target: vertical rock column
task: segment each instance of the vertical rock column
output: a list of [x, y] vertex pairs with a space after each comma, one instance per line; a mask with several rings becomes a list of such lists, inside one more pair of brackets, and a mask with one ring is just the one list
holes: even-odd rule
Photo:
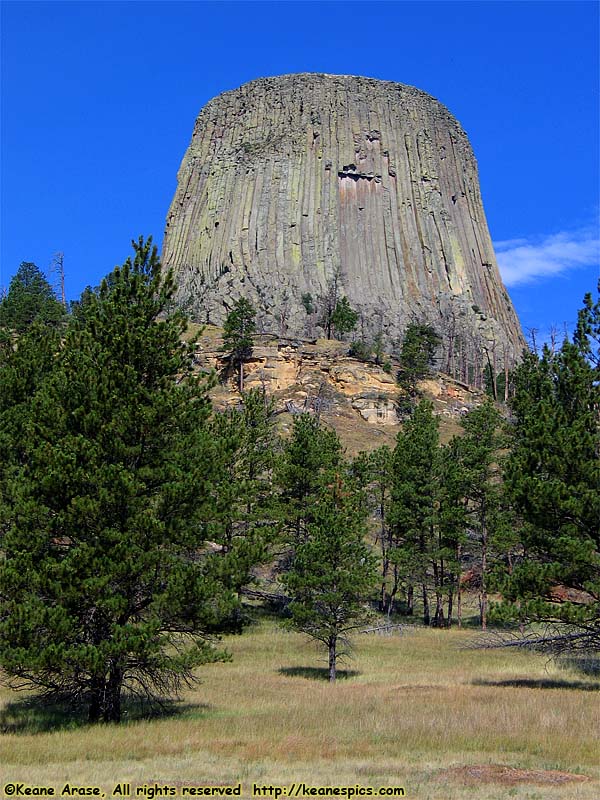
[[200, 113], [178, 174], [178, 187], [168, 215], [162, 262], [175, 271], [179, 301], [199, 320], [220, 323], [237, 297], [246, 295], [258, 308], [261, 325], [273, 331], [306, 336], [311, 325], [301, 299], [306, 292], [319, 299], [333, 280], [361, 312], [365, 331], [397, 338], [410, 320], [426, 321], [443, 333], [451, 317], [464, 329], [517, 355], [523, 342], [519, 323], [499, 275], [481, 201], [476, 164], [468, 139], [457, 121], [438, 101], [413, 87], [360, 77], [304, 74], [257, 80], [211, 100]]

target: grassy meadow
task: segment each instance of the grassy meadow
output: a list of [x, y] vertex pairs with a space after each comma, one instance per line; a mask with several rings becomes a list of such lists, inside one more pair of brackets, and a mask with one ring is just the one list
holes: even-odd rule
[[307, 639], [268, 620], [225, 642], [234, 659], [229, 663], [209, 665], [201, 669], [201, 683], [185, 693], [178, 713], [160, 718], [93, 727], [23, 706], [23, 697], [3, 688], [0, 693], [0, 786], [11, 780], [62, 788], [64, 781], [102, 786], [109, 797], [115, 782], [143, 783], [242, 783], [244, 797], [251, 797], [253, 783], [283, 785], [302, 781], [309, 785], [404, 786], [407, 797], [449, 800], [507, 798], [586, 800], [600, 796], [599, 712], [600, 684], [596, 679], [560, 669], [543, 656], [507, 650], [477, 650], [464, 648], [475, 636], [472, 630], [435, 631], [416, 627], [391, 636], [360, 634], [353, 654], [336, 686], [326, 682], [323, 655]]

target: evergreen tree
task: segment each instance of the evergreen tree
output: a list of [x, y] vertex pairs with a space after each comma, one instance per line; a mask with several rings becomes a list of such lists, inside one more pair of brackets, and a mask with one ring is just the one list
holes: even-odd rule
[[400, 367], [397, 377], [398, 383], [411, 399], [417, 396], [417, 382], [427, 376], [434, 361], [440, 338], [431, 326], [423, 324], [410, 323], [405, 331], [402, 342], [400, 356]]
[[378, 366], [382, 366], [385, 360], [385, 348], [383, 336], [383, 332], [378, 332], [373, 341], [372, 350], [374, 354], [375, 358], [375, 364]]
[[439, 498], [439, 439], [438, 422], [433, 413], [433, 406], [430, 401], [422, 400], [398, 436], [393, 456], [393, 480], [391, 489], [390, 524], [391, 544], [388, 557], [407, 584], [407, 603], [410, 614], [412, 612], [414, 587], [420, 587], [422, 595], [424, 624], [429, 625], [431, 620], [428, 590], [428, 574], [435, 531]]
[[238, 385], [240, 393], [244, 391], [244, 363], [252, 354], [253, 341], [252, 337], [256, 330], [255, 317], [255, 309], [246, 298], [241, 297], [236, 302], [227, 316], [224, 326], [222, 351], [229, 354], [231, 364], [238, 367]]
[[600, 371], [600, 278], [597, 285], [598, 297], [595, 304], [591, 293], [585, 294], [583, 308], [579, 311], [577, 325], [572, 339], [579, 352], [587, 358], [595, 371], [597, 376]]
[[[177, 691], [199, 664], [226, 657], [213, 647], [208, 636], [224, 615], [230, 614], [235, 602], [222, 577], [222, 563], [203, 544], [202, 502], [210, 490], [207, 386], [191, 375], [192, 348], [180, 342], [185, 323], [180, 313], [167, 314], [174, 288], [171, 275], [163, 276], [155, 248], [141, 239], [134, 245], [135, 257], [113, 271], [95, 292], [87, 292], [45, 379], [32, 384], [26, 417], [20, 424], [25, 433], [24, 459], [4, 482], [3, 558], [0, 562], [0, 665], [19, 687], [29, 686], [87, 707], [89, 720], [119, 721], [124, 690], [150, 699]], [[2, 415], [3, 436], [14, 434]]]
[[457, 479], [462, 485], [462, 494], [465, 500], [466, 524], [474, 544], [477, 548], [481, 566], [481, 580], [479, 592], [480, 622], [482, 629], [486, 629], [488, 612], [488, 593], [489, 575], [493, 557], [497, 554], [500, 538], [504, 532], [504, 516], [502, 504], [502, 489], [499, 472], [498, 453], [503, 443], [499, 430], [501, 418], [492, 401], [488, 399], [480, 406], [473, 409], [463, 420], [464, 435], [455, 441], [455, 462], [460, 471]]
[[338, 476], [332, 484], [322, 486], [315, 504], [311, 521], [308, 525], [308, 538], [297, 547], [291, 569], [282, 579], [293, 601], [289, 605], [293, 626], [327, 647], [329, 680], [335, 682], [338, 660], [348, 643], [349, 635], [365, 618], [365, 603], [376, 582], [375, 562], [364, 542], [366, 530], [364, 505], [361, 508], [361, 493], [347, 484]]
[[65, 309], [58, 301], [49, 283], [41, 271], [33, 262], [22, 262], [17, 272], [11, 281], [7, 295], [0, 302], [0, 328], [5, 327], [18, 333], [24, 333], [35, 321], [48, 325], [57, 325], [65, 318]]
[[302, 294], [301, 298], [301, 302], [305, 310], [307, 315], [311, 316], [316, 311], [312, 295], [310, 292]]
[[[465, 475], [462, 469], [461, 458], [461, 437], [455, 437], [449, 444], [441, 448], [440, 457], [440, 473], [437, 553], [436, 582], [436, 613], [439, 623], [448, 627], [452, 625], [455, 597], [456, 599], [456, 616], [459, 627], [462, 627], [462, 603], [461, 568], [464, 549], [467, 543], [468, 519], [468, 499], [466, 495]], [[444, 595], [447, 599], [448, 606], [445, 622], [441, 605]]]
[[600, 364], [593, 343], [600, 329], [600, 306], [587, 294], [573, 340], [566, 339], [558, 352], [552, 352], [546, 346], [540, 357], [528, 352], [515, 371], [515, 395], [511, 403], [513, 413], [512, 448], [505, 470], [505, 479], [509, 497], [524, 523], [522, 533], [523, 556], [505, 576], [500, 588], [507, 602], [502, 611], [516, 619], [565, 623], [564, 631], [548, 642], [548, 647], [600, 649]]
[[251, 580], [251, 568], [266, 557], [269, 543], [273, 541], [277, 527], [274, 504], [272, 475], [277, 441], [273, 425], [274, 406], [258, 388], [243, 394], [241, 406], [215, 414], [209, 425], [212, 443], [212, 460], [213, 480], [205, 514], [207, 521], [207, 538], [221, 547], [220, 551], [227, 563], [226, 580], [237, 593]]
[[36, 321], [30, 328], [16, 337], [9, 332], [0, 330], [0, 553], [2, 546], [2, 535], [10, 515], [8, 505], [8, 488], [13, 477], [26, 464], [27, 458], [31, 398], [51, 372], [60, 344], [60, 331]]
[[394, 549], [397, 545], [393, 526], [390, 525], [390, 495], [393, 479], [393, 455], [389, 448], [385, 445], [369, 453], [361, 453], [352, 463], [352, 473], [367, 496], [369, 507], [375, 519], [375, 543], [379, 548], [381, 556], [381, 581], [379, 609], [388, 616], [393, 613], [397, 594], [401, 584], [401, 578], [398, 568], [398, 564], [393, 557]]
[[305, 540], [307, 535], [307, 525], [312, 519], [315, 501], [319, 494], [324, 481], [331, 479], [342, 460], [342, 447], [335, 432], [322, 426], [315, 416], [308, 414], [294, 416], [292, 435], [284, 445], [282, 453], [276, 468], [277, 482], [280, 488], [281, 515], [289, 544], [294, 545]]
[[341, 336], [355, 329], [358, 318], [358, 313], [351, 307], [347, 297], [343, 296], [336, 304], [333, 312], [331, 316], [331, 325], [338, 335]]
[[331, 340], [333, 325], [333, 317], [339, 298], [340, 271], [338, 269], [328, 283], [325, 294], [318, 297], [318, 303], [322, 308], [322, 313], [319, 322], [325, 329], [327, 339]]

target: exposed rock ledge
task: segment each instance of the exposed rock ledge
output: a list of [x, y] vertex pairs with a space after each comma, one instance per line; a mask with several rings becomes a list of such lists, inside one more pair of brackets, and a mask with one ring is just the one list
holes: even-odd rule
[[[336, 428], [335, 420], [344, 418], [346, 425], [376, 429], [386, 428], [393, 436], [401, 425], [395, 410], [400, 391], [395, 380], [397, 365], [393, 363], [391, 374], [373, 363], [366, 363], [348, 356], [348, 343], [320, 340], [313, 342], [285, 339], [268, 341], [259, 338], [245, 366], [245, 389], [262, 388], [275, 400], [276, 410], [282, 413], [318, 412]], [[228, 358], [221, 351], [222, 339], [218, 328], [208, 325], [197, 344], [196, 362], [199, 369], [207, 372], [215, 370], [221, 378], [221, 383], [213, 392], [213, 399], [218, 409], [237, 404], [239, 399], [234, 371], [230, 370]], [[457, 419], [480, 400], [481, 394], [445, 376], [436, 376], [422, 382], [420, 386], [425, 395], [433, 399], [436, 413], [447, 420]], [[378, 446], [381, 442], [375, 438], [370, 447]]]

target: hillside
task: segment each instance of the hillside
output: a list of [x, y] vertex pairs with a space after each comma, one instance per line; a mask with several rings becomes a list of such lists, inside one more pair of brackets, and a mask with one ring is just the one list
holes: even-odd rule
[[[280, 416], [279, 427], [284, 432], [290, 427], [292, 415], [304, 411], [319, 413], [323, 422], [335, 429], [349, 455], [371, 450], [383, 444], [392, 446], [401, 424], [394, 406], [400, 394], [395, 378], [399, 364], [392, 358], [390, 372], [373, 363], [366, 363], [348, 355], [348, 342], [321, 339], [310, 341], [269, 336], [256, 336], [252, 355], [244, 366], [245, 389], [262, 388], [273, 398]], [[419, 384], [423, 395], [433, 401], [435, 412], [439, 417], [441, 437], [443, 444], [460, 431], [459, 418], [483, 399], [483, 393], [438, 372]], [[210, 325], [205, 326], [191, 325], [188, 332], [189, 337], [199, 334], [196, 352], [196, 363], [199, 371], [216, 371], [221, 380], [210, 395], [218, 409], [239, 403], [235, 375], [228, 370], [228, 360], [221, 351], [223, 329]]]

